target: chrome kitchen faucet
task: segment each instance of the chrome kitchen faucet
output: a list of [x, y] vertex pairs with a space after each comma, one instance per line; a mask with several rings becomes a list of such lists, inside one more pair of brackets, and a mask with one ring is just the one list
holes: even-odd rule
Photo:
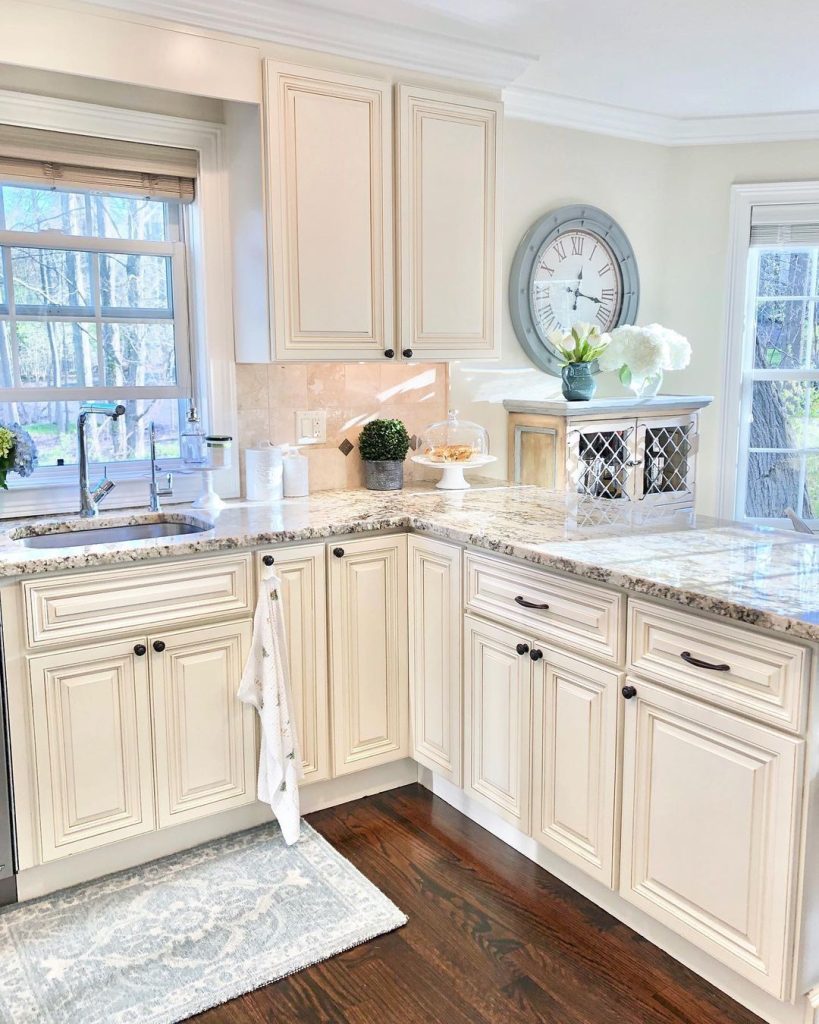
[[85, 430], [87, 417], [91, 415], [102, 415], [110, 417], [114, 421], [125, 414], [125, 406], [112, 402], [86, 402], [81, 405], [77, 423], [79, 466], [80, 517], [91, 518], [99, 514], [98, 506], [116, 485], [107, 476], [107, 467], [105, 467], [102, 478], [91, 490], [88, 481], [88, 461]]

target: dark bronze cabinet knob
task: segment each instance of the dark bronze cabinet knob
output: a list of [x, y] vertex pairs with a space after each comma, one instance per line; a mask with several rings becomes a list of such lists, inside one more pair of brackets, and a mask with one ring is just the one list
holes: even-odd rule
[[264, 565], [269, 567], [274, 565], [275, 560], [273, 556], [268, 554], [263, 556], [262, 561]]
[[516, 646], [516, 650], [518, 655], [522, 656], [529, 652], [529, 648], [528, 644], [522, 643], [518, 643]]
[[155, 640], [152, 645], [154, 650], [158, 653], [164, 652], [166, 646], [165, 642], [160, 640]]
[[147, 653], [147, 649], [144, 644], [138, 643], [133, 648], [135, 655], [139, 656], [143, 656]]
[[637, 695], [637, 688], [631, 685], [627, 685], [622, 688], [622, 694], [625, 699], [631, 699]]
[[394, 358], [395, 354], [394, 350], [392, 349], [386, 349], [384, 352], [384, 356], [389, 359], [390, 359]]
[[342, 558], [344, 555], [344, 549], [340, 547], [333, 548], [333, 555], [338, 558]]
[[402, 355], [406, 358], [412, 358], [413, 354], [413, 350], [411, 348], [407, 348], [402, 351]]
[[543, 658], [543, 651], [538, 649], [533, 649], [530, 653], [530, 657], [533, 662], [537, 662]]

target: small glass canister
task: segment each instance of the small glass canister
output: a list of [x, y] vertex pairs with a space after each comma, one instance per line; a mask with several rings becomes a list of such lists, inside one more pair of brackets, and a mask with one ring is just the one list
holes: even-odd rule
[[232, 460], [232, 437], [224, 435], [208, 435], [204, 438], [207, 467], [217, 470], [230, 468]]
[[180, 436], [180, 454], [183, 465], [187, 468], [194, 469], [201, 468], [206, 465], [205, 437], [196, 408], [192, 404], [187, 415], [185, 429]]

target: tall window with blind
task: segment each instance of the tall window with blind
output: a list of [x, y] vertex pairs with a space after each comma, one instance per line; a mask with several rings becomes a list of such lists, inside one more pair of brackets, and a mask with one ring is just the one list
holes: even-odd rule
[[33, 436], [39, 449], [40, 479], [54, 478], [43, 469], [76, 466], [78, 456], [75, 426], [80, 402], [92, 399], [117, 400], [126, 406], [126, 415], [116, 421], [94, 417], [88, 423], [90, 461], [112, 465], [137, 462], [148, 457], [148, 423], [155, 421], [161, 454], [170, 459], [179, 455], [179, 436], [191, 390], [184, 205], [194, 199], [195, 154], [156, 147], [0, 127], [0, 421], [21, 423]]
[[784, 518], [789, 507], [805, 520], [819, 521], [819, 204], [778, 205], [752, 207], [747, 267], [742, 376], [739, 457], [737, 477], [736, 512], [740, 518], [775, 522]]

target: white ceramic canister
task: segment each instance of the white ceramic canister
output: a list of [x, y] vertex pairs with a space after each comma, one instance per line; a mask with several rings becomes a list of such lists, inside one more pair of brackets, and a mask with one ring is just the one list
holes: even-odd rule
[[308, 460], [295, 446], [286, 446], [283, 455], [283, 483], [284, 497], [296, 497], [307, 496], [309, 492], [308, 475]]
[[273, 502], [283, 499], [283, 453], [281, 448], [268, 443], [264, 446], [245, 450], [246, 487], [245, 487], [247, 500], [254, 501]]

